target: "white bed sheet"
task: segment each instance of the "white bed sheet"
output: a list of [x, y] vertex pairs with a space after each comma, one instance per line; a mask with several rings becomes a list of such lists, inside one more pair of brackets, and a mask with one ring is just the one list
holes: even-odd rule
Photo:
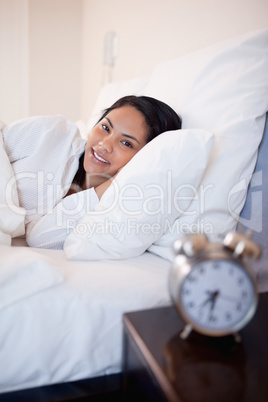
[[[23, 288], [18, 301], [11, 300], [8, 304], [0, 309], [0, 393], [29, 388], [43, 385], [76, 380], [106, 374], [115, 373], [121, 371], [122, 345], [122, 316], [124, 312], [170, 304], [167, 282], [170, 263], [162, 258], [147, 252], [140, 256], [132, 259], [116, 261], [66, 261], [63, 251], [34, 249], [20, 246], [11, 248], [6, 246], [1, 251], [1, 266], [3, 267], [12, 254], [13, 261], [17, 259], [18, 265], [13, 274], [17, 276], [16, 286]], [[19, 281], [23, 259], [32, 263], [36, 259], [51, 272], [51, 283], [40, 288], [39, 277], [33, 269], [31, 277], [22, 276], [21, 283]], [[27, 285], [31, 281], [31, 291], [27, 291]], [[13, 282], [9, 279], [7, 286]], [[18, 290], [12, 289], [13, 294]]]

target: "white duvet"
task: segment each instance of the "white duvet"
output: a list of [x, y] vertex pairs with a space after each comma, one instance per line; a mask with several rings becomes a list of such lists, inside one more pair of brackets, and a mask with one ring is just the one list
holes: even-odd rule
[[0, 180], [0, 244], [10, 245], [12, 236], [13, 237], [19, 236], [25, 233], [24, 224], [25, 210], [19, 207], [18, 196], [14, 178], [14, 174], [7, 155], [4, 148], [3, 143], [2, 130], [5, 126], [3, 122], [0, 121], [0, 173], [1, 171]]
[[[20, 245], [11, 247], [12, 238], [24, 234], [24, 210], [19, 207], [13, 172], [4, 148], [1, 133], [0, 138], [0, 258], [0, 393], [97, 376], [121, 371], [122, 343], [122, 318], [123, 312], [169, 304], [169, 297], [167, 283], [169, 264], [166, 260], [147, 252], [136, 258], [117, 261], [67, 261], [64, 251], [35, 249]], [[12, 243], [19, 244], [16, 238]]]
[[10, 265], [5, 268], [6, 283], [3, 287], [3, 275], [1, 286], [6, 295], [1, 299], [0, 314], [0, 393], [43, 385], [69, 381], [121, 371], [122, 343], [122, 316], [124, 312], [170, 304], [167, 284], [169, 264], [166, 260], [147, 252], [140, 256], [132, 259], [116, 261], [75, 262], [66, 260], [63, 251], [34, 249], [23, 247], [13, 247], [1, 246], [1, 255]]

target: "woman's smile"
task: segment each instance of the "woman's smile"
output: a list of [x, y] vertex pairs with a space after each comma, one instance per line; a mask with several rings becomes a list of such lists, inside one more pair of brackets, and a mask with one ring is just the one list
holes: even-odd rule
[[96, 161], [99, 162], [106, 164], [110, 164], [110, 162], [105, 159], [98, 153], [92, 148], [92, 153], [94, 158], [98, 160]]

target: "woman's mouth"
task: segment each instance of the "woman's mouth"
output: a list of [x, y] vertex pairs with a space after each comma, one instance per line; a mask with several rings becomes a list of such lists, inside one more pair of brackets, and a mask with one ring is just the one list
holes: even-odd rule
[[94, 149], [91, 151], [93, 152], [93, 156], [99, 161], [103, 163], [109, 164], [110, 163], [106, 160], [104, 158], [94, 151]]

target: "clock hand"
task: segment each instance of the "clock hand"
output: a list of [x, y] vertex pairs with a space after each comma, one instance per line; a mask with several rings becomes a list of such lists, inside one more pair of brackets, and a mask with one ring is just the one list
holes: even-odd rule
[[226, 295], [221, 294], [220, 297], [224, 299], [232, 302], [237, 303], [237, 301], [240, 301], [236, 299], [228, 296]]
[[218, 290], [214, 290], [216, 291], [212, 292], [211, 296], [213, 301], [213, 303], [215, 303], [217, 298], [218, 298], [218, 297], [220, 293], [220, 291]]
[[207, 304], [211, 302], [211, 296], [210, 296], [202, 302], [198, 307], [203, 307]]
[[210, 305], [209, 318], [208, 316], [209, 321], [214, 320], [213, 314], [213, 310], [214, 310], [217, 299], [220, 293], [219, 289], [214, 291], [210, 292], [211, 293], [210, 300], [211, 304]]
[[210, 311], [213, 311], [216, 303], [216, 301], [220, 293], [220, 291], [219, 290], [215, 290], [215, 291], [211, 293], [211, 302]]
[[210, 311], [213, 312], [216, 302], [217, 299], [220, 293], [219, 290], [217, 290], [211, 293], [211, 307]]
[[217, 291], [206, 291], [207, 294], [209, 294], [208, 298], [203, 302], [201, 303], [200, 307], [204, 307], [206, 304], [211, 303], [212, 308], [213, 310], [216, 300], [216, 299], [218, 296], [220, 292], [218, 291], [220, 290], [215, 290]]

